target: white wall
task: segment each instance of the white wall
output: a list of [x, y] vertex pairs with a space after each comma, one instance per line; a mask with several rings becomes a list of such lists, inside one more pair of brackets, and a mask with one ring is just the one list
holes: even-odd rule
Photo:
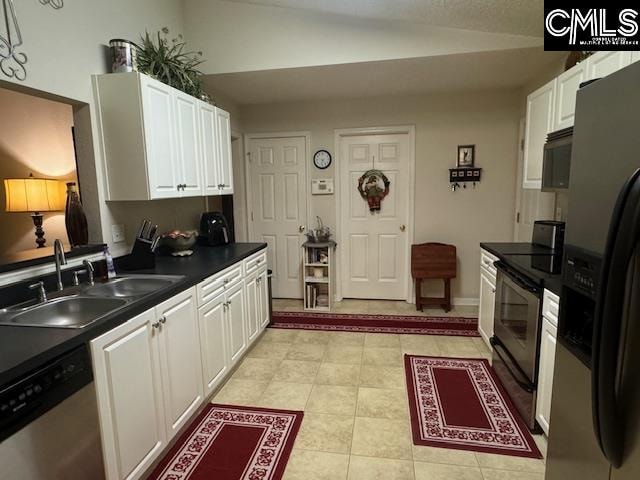
[[[245, 133], [289, 131], [311, 131], [311, 153], [321, 148], [329, 150], [335, 158], [334, 129], [412, 124], [416, 126], [416, 197], [415, 242], [440, 241], [457, 245], [459, 259], [458, 278], [453, 282], [452, 295], [458, 298], [477, 298], [479, 278], [479, 241], [511, 241], [513, 228], [514, 180], [516, 172], [518, 124], [521, 93], [515, 90], [435, 95], [415, 97], [391, 97], [246, 106], [241, 109]], [[455, 166], [457, 146], [461, 144], [476, 144], [476, 165], [483, 168], [483, 180], [477, 187], [451, 193], [447, 170]], [[319, 215], [335, 230], [335, 196], [309, 196], [313, 216]], [[329, 169], [321, 171], [310, 166], [310, 178], [333, 177], [336, 171], [335, 161]]]
[[516, 35], [496, 34], [430, 26], [410, 22], [367, 19], [358, 17], [216, 0], [184, 0], [185, 28], [188, 40], [196, 49], [201, 50], [208, 61], [201, 67], [206, 74], [311, 66], [417, 57], [540, 46], [543, 39]]
[[[73, 146], [72, 131], [73, 119], [72, 108], [68, 105], [0, 88], [0, 182], [7, 178], [25, 178], [31, 173], [37, 178], [54, 178], [64, 181], [76, 181], [76, 164]], [[29, 213], [5, 213], [5, 192], [3, 184], [0, 188], [0, 234], [0, 251], [3, 255], [36, 248], [33, 222]], [[54, 239], [58, 238], [67, 243], [67, 237], [63, 212], [43, 213], [44, 217], [43, 226], [48, 245], [53, 245]]]

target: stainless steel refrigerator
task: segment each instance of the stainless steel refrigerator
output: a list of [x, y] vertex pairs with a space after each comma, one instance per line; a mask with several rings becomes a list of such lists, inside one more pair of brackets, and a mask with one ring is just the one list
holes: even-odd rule
[[640, 480], [640, 115], [640, 61], [622, 70], [585, 86], [578, 92], [571, 164], [566, 242], [551, 414], [546, 480]]

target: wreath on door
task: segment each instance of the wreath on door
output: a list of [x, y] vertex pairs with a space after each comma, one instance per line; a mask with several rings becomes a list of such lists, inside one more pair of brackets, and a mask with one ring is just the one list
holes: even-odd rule
[[390, 181], [382, 171], [375, 169], [371, 169], [364, 173], [358, 180], [358, 190], [362, 198], [366, 200], [372, 213], [381, 209], [381, 201], [388, 195], [390, 186]]

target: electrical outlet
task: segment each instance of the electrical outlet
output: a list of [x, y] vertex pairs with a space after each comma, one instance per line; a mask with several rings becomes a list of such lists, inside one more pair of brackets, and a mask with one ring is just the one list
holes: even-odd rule
[[125, 240], [125, 228], [123, 224], [118, 224], [116, 225], [112, 225], [112, 239], [114, 243], [118, 243], [126, 241]]

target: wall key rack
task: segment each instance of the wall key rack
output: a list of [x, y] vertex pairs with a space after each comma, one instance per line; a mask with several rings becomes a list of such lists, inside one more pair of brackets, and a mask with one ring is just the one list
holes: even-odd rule
[[449, 169], [449, 180], [451, 184], [451, 189], [455, 192], [459, 188], [467, 188], [467, 183], [472, 181], [474, 189], [477, 182], [480, 182], [481, 178], [482, 168], [470, 167], [463, 167], [461, 168], [453, 168]]

